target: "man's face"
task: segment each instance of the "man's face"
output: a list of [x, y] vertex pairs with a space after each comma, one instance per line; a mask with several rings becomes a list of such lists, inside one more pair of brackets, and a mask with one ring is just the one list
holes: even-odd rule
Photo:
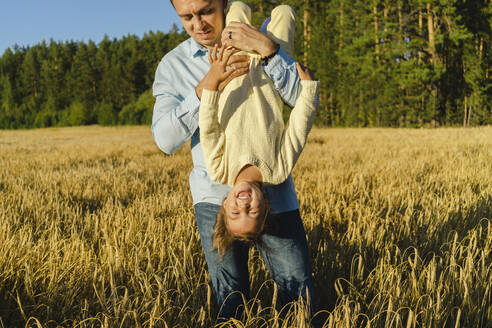
[[189, 35], [200, 44], [207, 47], [212, 47], [218, 42], [220, 42], [222, 31], [224, 27], [224, 0], [172, 0], [177, 13], [180, 18], [184, 28]]

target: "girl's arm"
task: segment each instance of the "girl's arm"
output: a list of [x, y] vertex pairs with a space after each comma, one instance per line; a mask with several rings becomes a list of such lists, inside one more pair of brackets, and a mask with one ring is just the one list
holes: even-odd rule
[[291, 172], [295, 165], [306, 143], [308, 135], [311, 129], [314, 119], [318, 103], [318, 95], [319, 81], [314, 81], [311, 73], [299, 64], [296, 65], [301, 79], [301, 91], [294, 108], [291, 114], [283, 135], [280, 158], [283, 163], [285, 171]]
[[225, 159], [224, 161], [225, 136], [224, 132], [221, 128], [218, 119], [218, 105], [219, 91], [204, 89], [202, 93], [202, 97], [199, 112], [200, 141], [202, 146], [205, 159], [206, 166], [212, 180], [216, 181], [220, 183], [225, 183], [226, 176]]
[[234, 78], [248, 72], [249, 68], [237, 68], [227, 69], [227, 63], [232, 54], [238, 51], [231, 49], [219, 48], [216, 44], [214, 48], [209, 50], [209, 59], [211, 66], [209, 73], [210, 77], [203, 86], [199, 115], [200, 141], [202, 146], [207, 168], [212, 180], [223, 184], [227, 182], [227, 171], [226, 162], [224, 157], [225, 145], [225, 135], [219, 123], [218, 112], [218, 102], [220, 91]]

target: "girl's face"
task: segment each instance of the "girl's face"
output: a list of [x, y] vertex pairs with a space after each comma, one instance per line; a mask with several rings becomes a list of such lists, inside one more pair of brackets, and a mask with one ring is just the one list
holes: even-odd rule
[[264, 217], [264, 212], [265, 208], [263, 195], [257, 183], [254, 183], [246, 181], [240, 181], [234, 185], [224, 202], [224, 207], [226, 219], [226, 224], [228, 229], [233, 235], [246, 236], [256, 233], [262, 225]]

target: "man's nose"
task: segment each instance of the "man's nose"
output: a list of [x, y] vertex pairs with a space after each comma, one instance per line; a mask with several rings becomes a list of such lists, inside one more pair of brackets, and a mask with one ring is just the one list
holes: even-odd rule
[[201, 31], [205, 24], [204, 23], [204, 22], [200, 16], [198, 16], [195, 18], [194, 27], [196, 31]]

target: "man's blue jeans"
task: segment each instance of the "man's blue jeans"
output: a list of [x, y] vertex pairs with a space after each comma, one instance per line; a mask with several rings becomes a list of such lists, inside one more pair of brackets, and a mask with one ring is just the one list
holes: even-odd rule
[[[270, 215], [269, 226], [261, 238], [262, 245], [256, 245], [270, 273], [271, 277], [278, 285], [278, 299], [283, 304], [298, 299], [299, 295], [306, 299], [306, 289], [309, 290], [310, 299], [313, 300], [313, 291], [312, 274], [305, 232], [299, 210]], [[228, 318], [235, 317], [236, 311], [243, 302], [240, 292], [249, 298], [248, 246], [242, 242], [235, 243], [231, 249], [227, 251], [222, 259], [218, 256], [217, 251], [212, 249], [212, 237], [213, 229], [220, 206], [209, 203], [197, 203], [195, 207], [196, 218], [203, 250], [204, 252], [212, 285], [215, 291], [219, 310], [218, 318]]]

